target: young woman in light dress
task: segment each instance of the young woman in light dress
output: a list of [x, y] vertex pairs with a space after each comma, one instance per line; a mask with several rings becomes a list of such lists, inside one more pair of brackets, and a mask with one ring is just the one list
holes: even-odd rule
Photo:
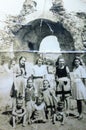
[[84, 67], [83, 66], [79, 57], [76, 57], [73, 61], [73, 72], [72, 87], [72, 94], [73, 98], [77, 101], [77, 105], [78, 115], [75, 116], [79, 119], [82, 119], [83, 118], [82, 113], [82, 101], [84, 100], [85, 102], [86, 98], [86, 89], [85, 84], [86, 72]]
[[12, 69], [13, 73], [13, 82], [12, 87], [10, 92], [10, 96], [14, 99], [13, 100], [12, 106], [14, 107], [16, 103], [16, 99], [19, 95], [19, 93], [21, 93], [23, 98], [25, 97], [25, 82], [26, 70], [25, 61], [26, 63], [26, 58], [22, 56], [19, 58], [19, 64], [16, 64], [15, 61], [12, 61], [12, 64], [10, 69]]

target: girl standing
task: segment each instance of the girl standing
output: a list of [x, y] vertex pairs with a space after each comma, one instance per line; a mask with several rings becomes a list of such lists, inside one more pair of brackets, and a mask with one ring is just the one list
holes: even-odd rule
[[71, 91], [70, 82], [70, 73], [69, 68], [65, 63], [65, 61], [63, 57], [59, 57], [56, 63], [56, 73], [55, 74], [57, 87], [56, 88], [56, 95], [60, 97], [62, 101], [67, 101], [65, 102], [66, 114], [69, 115], [69, 106], [70, 104], [69, 99]]
[[13, 73], [13, 82], [11, 90], [10, 95], [13, 99], [13, 104], [12, 102], [13, 106], [14, 107], [16, 103], [16, 99], [19, 95], [20, 93], [24, 99], [25, 95], [25, 82], [26, 70], [25, 61], [26, 63], [26, 58], [22, 56], [19, 58], [19, 64], [14, 64], [16, 65], [12, 66], [13, 71], [12, 69]]
[[84, 82], [85, 84], [86, 73], [84, 68], [79, 57], [76, 57], [73, 61], [73, 68], [74, 66], [73, 71], [73, 78], [74, 78], [72, 82], [73, 83], [72, 90], [72, 95], [73, 97], [77, 102], [78, 115], [76, 116], [78, 119], [82, 119], [83, 118], [82, 113], [82, 101], [85, 100], [86, 100], [86, 88]]

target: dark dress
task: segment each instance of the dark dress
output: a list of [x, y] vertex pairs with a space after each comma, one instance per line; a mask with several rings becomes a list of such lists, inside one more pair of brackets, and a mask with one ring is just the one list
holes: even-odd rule
[[55, 76], [57, 77], [56, 82], [57, 84], [56, 95], [62, 95], [63, 99], [68, 96], [69, 96], [70, 92], [71, 92], [70, 89], [70, 79], [68, 77], [69, 69], [67, 72], [68, 67], [66, 66], [61, 67], [63, 68], [59, 68], [57, 65], [56, 70]]
[[58, 78], [68, 77], [67, 76], [67, 72], [66, 67], [68, 66], [63, 66], [65, 67], [61, 69], [58, 67], [56, 67], [56, 74], [54, 75], [58, 76]]

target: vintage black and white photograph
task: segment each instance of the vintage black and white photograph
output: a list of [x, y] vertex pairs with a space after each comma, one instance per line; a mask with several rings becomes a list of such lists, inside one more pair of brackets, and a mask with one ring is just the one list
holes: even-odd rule
[[73, 1], [65, 0], [10, 0], [6, 1], [4, 0], [0, 0], [0, 130], [28, 130], [26, 129], [33, 130], [85, 130], [86, 128], [86, 0], [71, 0]]
[[[85, 122], [86, 118], [86, 61], [85, 56], [86, 58], [86, 53], [41, 53], [37, 52], [33, 53], [29, 52], [15, 52], [14, 55], [11, 51], [11, 53], [0, 53], [1, 57], [0, 62], [1, 60], [0, 71], [0, 84], [1, 82], [0, 89], [0, 123], [1, 121], [0, 128], [3, 129], [9, 129], [9, 130], [13, 129], [13, 128], [17, 130], [24, 129], [36, 129], [38, 130], [40, 127], [40, 130], [46, 129], [50, 130], [52, 129], [54, 130], [59, 129], [57, 130], [66, 129], [71, 130], [76, 129], [74, 130], [80, 129], [85, 130], [86, 126]], [[13, 56], [15, 57], [10, 57]]]

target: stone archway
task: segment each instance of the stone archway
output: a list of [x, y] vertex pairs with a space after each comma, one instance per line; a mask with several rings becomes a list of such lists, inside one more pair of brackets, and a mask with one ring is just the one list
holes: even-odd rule
[[22, 26], [15, 34], [17, 38], [20, 42], [21, 49], [23, 49], [23, 47], [25, 47], [24, 49], [29, 50], [27, 49], [32, 50], [34, 50], [39, 51], [39, 47], [42, 40], [44, 38], [47, 36], [51, 35], [55, 35], [58, 39], [60, 46], [61, 51], [71, 51], [75, 50], [74, 43], [73, 39], [69, 31], [68, 31], [63, 27], [62, 23], [58, 22], [53, 22], [49, 20], [45, 19], [37, 19], [27, 24]]

